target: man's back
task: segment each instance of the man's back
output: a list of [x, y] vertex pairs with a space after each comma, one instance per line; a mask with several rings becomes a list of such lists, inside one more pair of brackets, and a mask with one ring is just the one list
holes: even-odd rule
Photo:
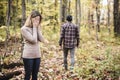
[[72, 48], [76, 46], [77, 38], [79, 38], [79, 33], [78, 26], [77, 26], [74, 24], [70, 22], [68, 22], [62, 25], [61, 33], [61, 37], [63, 37], [63, 43], [64, 47], [68, 48]]

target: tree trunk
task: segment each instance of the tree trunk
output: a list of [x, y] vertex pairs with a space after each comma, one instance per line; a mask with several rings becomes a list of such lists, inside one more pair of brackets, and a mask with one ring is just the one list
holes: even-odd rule
[[63, 0], [62, 7], [62, 22], [65, 22], [67, 13], [67, 0]]
[[[78, 12], [79, 10], [78, 15], [78, 20], [79, 32], [82, 30], [81, 29], [81, 0], [78, 0], [78, 5], [79, 9]], [[81, 37], [80, 33], [79, 34], [79, 39]]]
[[62, 23], [62, 5], [63, 1], [61, 0], [60, 1], [60, 26]]
[[81, 4], [80, 0], [78, 0], [77, 4], [78, 2], [78, 25], [80, 29], [81, 17]]
[[26, 18], [26, 7], [25, 0], [22, 0], [22, 22], [21, 26], [23, 26], [25, 22]]
[[79, 0], [75, 0], [75, 23], [78, 24], [78, 4], [77, 1]]
[[[26, 19], [26, 7], [25, 0], [22, 0], [22, 21], [21, 28], [24, 24]], [[21, 56], [22, 58], [23, 51], [23, 47], [24, 45], [22, 35], [21, 36], [21, 44], [22, 42], [21, 51]]]
[[99, 19], [98, 21], [99, 16], [98, 15], [98, 10], [96, 6], [96, 14], [97, 18], [96, 31], [96, 39], [98, 42], [98, 38], [99, 26], [99, 21], [98, 23]]
[[90, 20], [92, 28], [94, 29], [95, 25], [94, 27], [94, 14], [93, 13], [89, 16], [92, 16], [90, 18], [91, 22]]
[[5, 46], [5, 52], [4, 57], [5, 57], [8, 51], [8, 43], [10, 36], [9, 26], [10, 24], [10, 19], [11, 7], [12, 0], [8, 0], [8, 7], [6, 20], [6, 24], [7, 28], [6, 29], [6, 33]]
[[96, 28], [99, 33], [100, 31], [100, 11], [99, 7], [100, 3], [99, 5], [100, 1], [96, 0], [96, 11], [97, 23], [96, 27], [98, 28]]
[[90, 14], [90, 10], [89, 8], [88, 15], [88, 24], [87, 22], [88, 28], [88, 32], [90, 35], [90, 28], [91, 30], [90, 26], [91, 24], [90, 16], [91, 18]]
[[100, 6], [99, 8], [100, 4], [100, 1], [99, 0], [95, 0], [96, 8], [96, 21], [97, 19], [96, 28], [96, 41], [98, 41], [98, 32], [100, 32]]
[[69, 5], [68, 10], [68, 14], [71, 14], [71, 0], [69, 0]]
[[80, 0], [76, 0], [75, 3], [75, 22], [80, 28], [81, 16], [81, 9]]
[[120, 0], [114, 0], [114, 12], [113, 10], [114, 18], [114, 35], [117, 36], [115, 37], [120, 36], [120, 26], [119, 28], [120, 24], [120, 11], [119, 7], [120, 3], [119, 5]]
[[65, 22], [67, 13], [67, 0], [60, 0], [60, 25]]
[[[57, 14], [55, 12], [54, 18], [55, 22], [54, 23], [53, 31], [56, 31], [56, 26], [58, 23], [57, 18]], [[59, 0], [55, 0], [55, 5], [54, 3], [55, 7], [55, 11], [56, 11], [57, 5], [57, 1]]]
[[18, 12], [17, 14], [18, 6], [18, 0], [16, 0], [16, 6], [15, 10], [12, 11], [14, 11], [13, 16], [15, 16], [15, 18], [13, 20], [14, 27], [13, 28], [14, 33], [15, 31], [14, 36], [14, 41], [13, 52], [15, 56], [16, 51], [17, 47], [16, 49], [17, 41], [17, 37], [16, 32], [17, 34], [16, 27], [16, 23], [17, 17], [16, 19]]
[[108, 4], [107, 5], [108, 11], [107, 15], [108, 14], [107, 24], [109, 35], [110, 33], [110, 0], [107, 0]]

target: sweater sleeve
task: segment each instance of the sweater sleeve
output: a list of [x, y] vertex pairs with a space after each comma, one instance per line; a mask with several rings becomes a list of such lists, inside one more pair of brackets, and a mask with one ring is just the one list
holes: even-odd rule
[[34, 44], [35, 43], [37, 43], [37, 28], [35, 27], [33, 27], [33, 34], [30, 33], [27, 29], [23, 28], [21, 28], [21, 33], [24, 38], [28, 41]]
[[38, 30], [37, 32], [38, 36], [38, 40], [42, 42], [46, 42], [45, 41], [40, 29], [39, 28], [39, 26], [37, 30]]

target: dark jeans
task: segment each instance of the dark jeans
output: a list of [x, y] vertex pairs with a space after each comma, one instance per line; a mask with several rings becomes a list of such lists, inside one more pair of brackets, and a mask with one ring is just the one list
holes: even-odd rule
[[75, 48], [63, 48], [64, 61], [64, 66], [67, 71], [68, 65], [67, 61], [68, 51], [70, 51], [71, 63], [71, 67], [74, 67], [75, 60], [74, 57], [75, 52]]
[[37, 80], [37, 75], [38, 73], [41, 60], [40, 58], [36, 58], [32, 59], [23, 58], [24, 67], [25, 71], [25, 76], [24, 80], [30, 80], [30, 77], [32, 73], [32, 80]]

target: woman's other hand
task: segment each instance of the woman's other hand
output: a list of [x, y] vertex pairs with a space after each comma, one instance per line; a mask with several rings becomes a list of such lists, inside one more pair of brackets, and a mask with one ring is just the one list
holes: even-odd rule
[[39, 19], [41, 18], [38, 16], [34, 18], [32, 18], [32, 21], [33, 27], [38, 27], [40, 23]]

